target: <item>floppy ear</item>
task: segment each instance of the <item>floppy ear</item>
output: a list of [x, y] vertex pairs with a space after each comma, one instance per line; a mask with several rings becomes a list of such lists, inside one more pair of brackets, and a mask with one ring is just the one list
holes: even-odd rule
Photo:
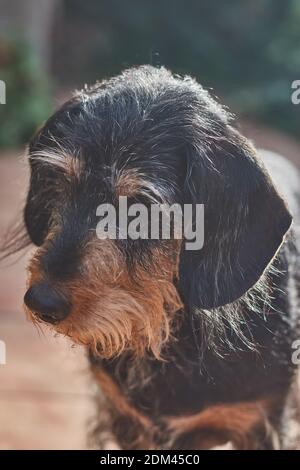
[[187, 251], [183, 242], [179, 270], [179, 288], [184, 301], [190, 308], [195, 307], [208, 309], [218, 307], [235, 301], [255, 285], [282, 244], [284, 236], [293, 221], [284, 202], [277, 193], [267, 173], [257, 159], [254, 148], [239, 133], [228, 126], [228, 135], [210, 143], [206, 152], [201, 155], [190, 152], [187, 163], [188, 173], [184, 199], [185, 203], [204, 204], [205, 217], [204, 228], [205, 239], [203, 248], [198, 251]]
[[30, 179], [30, 183], [23, 215], [26, 229], [32, 243], [38, 246], [42, 245], [47, 235], [50, 228], [51, 218], [55, 196], [54, 192], [55, 188], [55, 174], [50, 165], [46, 165], [34, 157], [35, 153], [45, 148], [49, 148], [49, 142], [47, 147], [44, 142], [41, 142], [41, 136], [43, 129], [41, 129], [33, 138], [30, 144], [29, 149]]
[[63, 141], [65, 137], [65, 127], [71, 122], [73, 117], [81, 111], [78, 105], [78, 98], [74, 97], [59, 108], [36, 133], [32, 138], [29, 145], [29, 160], [31, 172], [30, 181], [30, 185], [24, 212], [24, 222], [29, 236], [32, 242], [38, 246], [42, 245], [49, 231], [51, 222], [51, 216], [55, 202], [55, 197], [59, 199], [59, 195], [55, 194], [55, 183], [57, 175], [50, 165], [46, 165], [34, 157], [35, 154], [43, 153], [46, 149], [50, 151], [53, 149], [57, 151], [57, 147], [61, 149], [58, 143]]
[[34, 245], [41, 246], [49, 230], [51, 209], [50, 207], [52, 198], [47, 186], [49, 183], [45, 174], [42, 176], [38, 168], [39, 164], [31, 163], [31, 170], [30, 185], [24, 210], [24, 221], [29, 237]]

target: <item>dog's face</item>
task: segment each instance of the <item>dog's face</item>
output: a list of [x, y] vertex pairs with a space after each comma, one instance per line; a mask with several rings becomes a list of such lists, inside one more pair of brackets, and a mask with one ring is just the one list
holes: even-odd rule
[[[74, 341], [88, 346], [97, 354], [107, 357], [115, 355], [129, 347], [141, 356], [148, 348], [158, 358], [162, 345], [169, 337], [174, 316], [182, 304], [175, 286], [177, 275], [180, 240], [157, 241], [153, 240], [99, 239], [96, 232], [97, 221], [96, 214], [98, 205], [109, 202], [118, 207], [119, 195], [127, 196], [128, 201], [142, 201], [146, 204], [163, 196], [158, 191], [159, 180], [156, 186], [142, 177], [141, 170], [116, 170], [116, 175], [108, 175], [102, 164], [95, 161], [95, 154], [91, 161], [81, 156], [77, 157], [63, 152], [57, 154], [49, 149], [44, 154], [40, 152], [32, 157], [33, 172], [32, 186], [36, 184], [33, 179], [46, 182], [45, 186], [39, 186], [37, 193], [29, 198], [25, 213], [27, 223], [34, 231], [31, 237], [43, 235], [36, 243], [40, 245], [29, 265], [29, 289], [24, 298], [31, 320], [47, 322], [58, 332], [68, 336]], [[40, 232], [41, 227], [38, 217], [48, 210], [47, 228]]]
[[[291, 222], [288, 212], [255, 157], [253, 149], [229, 126], [226, 112], [211, 99], [203, 89], [193, 81], [174, 78], [166, 71], [145, 67], [131, 70], [119, 77], [78, 95], [66, 104], [52, 117], [32, 140], [29, 150], [31, 178], [24, 219], [31, 241], [38, 247], [29, 267], [28, 289], [24, 300], [28, 314], [33, 321], [48, 323], [58, 332], [68, 336], [75, 342], [84, 344], [103, 357], [111, 357], [129, 348], [141, 356], [148, 350], [159, 358], [162, 346], [167, 340], [183, 305], [188, 313], [196, 309], [216, 308], [236, 300], [257, 282], [278, 249]], [[96, 233], [98, 205], [110, 203], [117, 207], [120, 196], [126, 196], [129, 203], [158, 204], [205, 204], [205, 246], [199, 253], [185, 251], [182, 240], [99, 239]]]

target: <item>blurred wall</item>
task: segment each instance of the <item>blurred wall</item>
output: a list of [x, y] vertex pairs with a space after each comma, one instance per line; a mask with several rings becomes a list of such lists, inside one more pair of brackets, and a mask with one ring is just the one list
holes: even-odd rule
[[39, 58], [41, 65], [45, 71], [49, 71], [51, 59], [53, 25], [55, 16], [55, 12], [61, 0], [0, 0], [0, 34], [8, 36], [15, 35], [26, 39]]
[[[41, 105], [47, 93], [47, 86], [52, 84], [59, 93], [118, 73], [126, 67], [147, 63], [166, 66], [176, 73], [192, 75], [241, 117], [247, 118], [293, 135], [299, 139], [299, 106], [293, 104], [291, 98], [293, 81], [299, 79], [300, 61], [300, 0], [253, 0], [249, 1], [231, 0], [224, 2], [217, 0], [162, 0], [158, 1], [140, 0], [25, 0], [0, 0], [0, 79], [7, 77], [10, 96], [21, 96], [13, 89], [15, 77], [26, 76], [21, 85], [29, 88], [32, 105], [26, 104], [21, 127], [13, 136], [13, 126], [9, 124], [9, 131], [1, 131], [1, 126], [10, 121], [6, 115], [6, 122], [0, 112], [0, 146], [11, 145], [14, 139], [18, 143], [25, 141], [40, 119], [49, 113], [49, 105]], [[1, 46], [2, 36], [21, 39], [23, 49], [18, 51], [16, 66], [9, 69], [1, 67], [1, 50], [7, 50]], [[31, 65], [32, 61], [23, 59], [33, 53], [38, 58], [39, 70]], [[15, 124], [20, 106], [12, 113]], [[30, 50], [23, 51], [26, 43]], [[26, 123], [26, 116], [30, 122]]]

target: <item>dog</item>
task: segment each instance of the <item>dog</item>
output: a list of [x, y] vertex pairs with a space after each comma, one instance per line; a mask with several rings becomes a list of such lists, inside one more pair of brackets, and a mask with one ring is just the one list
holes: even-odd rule
[[[262, 160], [253, 146], [234, 126], [232, 115], [192, 78], [176, 76], [163, 67], [140, 66], [78, 92], [49, 119], [30, 141], [28, 153], [31, 175], [24, 215], [25, 234], [19, 232], [9, 245], [19, 249], [32, 242], [37, 248], [28, 268], [28, 289], [24, 298], [26, 313], [34, 324], [46, 324], [53, 330], [86, 347], [94, 379], [99, 387], [97, 420], [92, 435], [96, 448], [145, 449], [289, 449], [300, 447], [300, 410], [297, 392], [297, 365], [292, 362], [293, 343], [299, 338], [299, 181], [296, 169], [281, 157], [265, 152]], [[201, 250], [187, 250], [182, 239], [100, 239], [96, 236], [97, 208], [100, 203], [117, 205], [121, 195], [131, 203], [156, 204], [203, 204], [205, 209], [205, 241]]]

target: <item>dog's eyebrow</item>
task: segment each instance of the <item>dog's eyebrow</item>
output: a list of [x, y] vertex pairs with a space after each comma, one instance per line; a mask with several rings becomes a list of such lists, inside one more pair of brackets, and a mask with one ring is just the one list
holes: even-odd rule
[[115, 192], [117, 197], [122, 196], [134, 196], [140, 192], [141, 186], [141, 178], [139, 173], [137, 169], [129, 169], [131, 170], [126, 170], [118, 172], [112, 176], [112, 185], [114, 186]]
[[83, 170], [83, 160], [80, 156], [79, 152], [70, 153], [62, 148], [56, 149], [45, 148], [45, 149], [38, 150], [30, 153], [29, 158], [32, 162], [39, 162], [46, 165], [60, 169], [66, 177], [70, 178], [79, 179], [82, 174]]
[[136, 168], [130, 169], [125, 169], [116, 173], [113, 179], [112, 183], [117, 197], [122, 196], [133, 197], [137, 195], [144, 196], [148, 199], [154, 203], [167, 202], [168, 200], [168, 193], [167, 186], [165, 189], [162, 184], [155, 182], [144, 174], [142, 171]]

